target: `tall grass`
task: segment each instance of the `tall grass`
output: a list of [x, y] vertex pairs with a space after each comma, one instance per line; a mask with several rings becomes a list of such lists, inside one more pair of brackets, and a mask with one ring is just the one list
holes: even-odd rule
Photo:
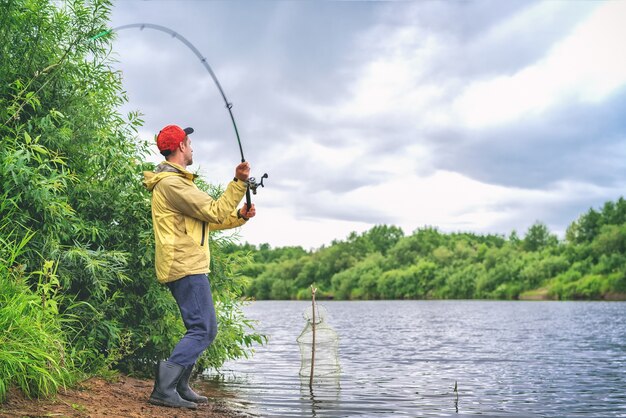
[[[62, 326], [62, 318], [57, 309], [57, 296], [58, 282], [55, 277], [52, 262], [45, 262], [42, 271], [25, 276], [24, 267], [17, 262], [24, 247], [32, 237], [32, 233], [19, 240], [14, 234], [3, 234], [7, 227], [0, 226], [0, 402], [5, 400], [7, 391], [10, 386], [18, 387], [29, 397], [49, 396], [72, 381], [74, 376], [71, 357], [65, 354], [66, 341]], [[27, 282], [29, 278], [36, 279], [38, 283], [37, 290], [32, 291]]]

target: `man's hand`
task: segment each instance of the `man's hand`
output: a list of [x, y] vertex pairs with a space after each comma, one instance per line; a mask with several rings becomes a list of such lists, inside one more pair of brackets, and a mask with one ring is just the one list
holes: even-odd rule
[[248, 180], [250, 172], [250, 166], [248, 162], [242, 162], [236, 167], [235, 176], [238, 180], [244, 181], [244, 182]]
[[239, 209], [239, 212], [240, 216], [247, 220], [255, 216], [256, 214], [255, 205], [251, 203], [251, 207], [248, 211], [247, 204], [244, 204], [242, 208]]

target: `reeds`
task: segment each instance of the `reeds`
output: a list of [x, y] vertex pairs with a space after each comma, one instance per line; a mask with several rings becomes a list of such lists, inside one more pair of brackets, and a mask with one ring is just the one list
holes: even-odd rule
[[59, 387], [63, 387], [72, 380], [71, 361], [65, 350], [65, 336], [61, 327], [62, 319], [57, 310], [54, 286], [54, 273], [49, 261], [44, 270], [28, 276], [34, 278], [39, 276], [38, 290], [34, 291], [28, 286], [23, 267], [15, 262], [32, 234], [18, 240], [13, 234], [2, 234], [4, 228], [0, 227], [0, 402], [5, 399], [9, 386], [19, 387], [27, 397], [47, 396], [56, 392]]

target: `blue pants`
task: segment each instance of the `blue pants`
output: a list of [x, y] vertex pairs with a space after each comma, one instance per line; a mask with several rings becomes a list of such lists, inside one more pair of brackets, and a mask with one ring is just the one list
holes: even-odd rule
[[203, 352], [214, 340], [217, 334], [217, 322], [209, 280], [206, 274], [191, 275], [167, 284], [179, 307], [187, 332], [175, 347], [168, 361], [178, 364], [185, 367], [193, 365]]

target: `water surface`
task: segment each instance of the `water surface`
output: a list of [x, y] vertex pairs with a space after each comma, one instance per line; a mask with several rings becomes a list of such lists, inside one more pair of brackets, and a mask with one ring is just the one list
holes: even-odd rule
[[626, 302], [414, 301], [320, 302], [329, 312], [328, 322], [339, 334], [339, 356], [341, 371], [339, 378], [323, 381], [309, 388], [308, 379], [299, 378], [300, 352], [296, 339], [306, 324], [301, 314], [311, 302], [283, 301], [258, 301], [245, 308], [249, 317], [260, 321], [258, 329], [269, 336], [269, 344], [259, 348], [252, 359], [226, 363], [220, 375], [212, 374], [202, 383], [220, 391], [233, 407], [252, 416], [308, 417], [393, 416], [567, 416], [626, 417]]

